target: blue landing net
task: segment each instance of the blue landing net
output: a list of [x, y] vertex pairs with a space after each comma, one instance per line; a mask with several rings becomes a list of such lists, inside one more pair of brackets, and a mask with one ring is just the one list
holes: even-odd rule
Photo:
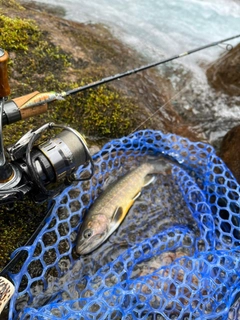
[[[199, 142], [192, 142], [185, 138], [172, 134], [164, 134], [160, 131], [144, 130], [107, 143], [93, 158], [95, 165], [95, 175], [90, 181], [77, 183], [68, 187], [57, 197], [50, 216], [32, 246], [18, 248], [25, 251], [26, 257], [19, 273], [10, 275], [17, 289], [10, 303], [9, 319], [72, 319], [227, 319], [231, 320], [240, 318], [239, 312], [238, 293], [240, 289], [240, 251], [239, 186], [232, 174], [210, 145]], [[87, 211], [100, 193], [107, 185], [133, 168], [153, 157], [161, 161], [163, 169], [156, 177], [155, 181], [144, 189], [120, 226], [103, 245], [88, 255], [77, 256], [75, 250], [77, 233]], [[78, 174], [87, 169], [79, 167]]]

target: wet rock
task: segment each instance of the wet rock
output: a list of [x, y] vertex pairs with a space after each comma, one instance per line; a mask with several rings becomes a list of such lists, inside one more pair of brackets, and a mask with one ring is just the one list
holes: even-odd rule
[[232, 172], [239, 184], [240, 182], [240, 143], [239, 145], [240, 137], [240, 125], [236, 125], [238, 126], [233, 127], [223, 138], [220, 148], [219, 155], [223, 160]]
[[207, 69], [207, 72], [206, 72], [209, 84], [218, 91], [221, 91], [231, 96], [240, 96], [240, 43], [237, 46], [228, 52], [223, 55]]

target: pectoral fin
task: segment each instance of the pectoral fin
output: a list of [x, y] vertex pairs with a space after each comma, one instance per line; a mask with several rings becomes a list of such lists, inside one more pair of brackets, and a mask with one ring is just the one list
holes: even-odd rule
[[117, 207], [113, 214], [112, 218], [112, 222], [119, 223], [124, 218], [124, 214], [123, 209], [122, 207]]

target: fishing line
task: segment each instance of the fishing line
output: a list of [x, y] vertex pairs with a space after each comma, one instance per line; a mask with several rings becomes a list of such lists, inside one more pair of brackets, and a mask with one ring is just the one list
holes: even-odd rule
[[145, 120], [136, 127], [131, 133], [135, 132], [137, 130], [145, 123], [153, 117], [156, 113], [160, 111], [160, 109], [164, 108], [165, 106], [175, 98], [179, 96], [182, 91], [187, 87], [187, 83], [182, 89], [175, 94], [161, 106], [153, 113]]

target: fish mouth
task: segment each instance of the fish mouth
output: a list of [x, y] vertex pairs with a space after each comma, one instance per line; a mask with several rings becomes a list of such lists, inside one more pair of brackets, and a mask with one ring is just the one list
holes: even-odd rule
[[76, 251], [79, 255], [81, 254], [85, 254], [89, 252], [85, 252], [88, 247], [89, 247], [87, 243], [82, 242], [81, 244], [80, 242], [80, 244], [76, 246]]
[[88, 244], [84, 244], [79, 247], [79, 245], [76, 250], [78, 254], [83, 255], [90, 253], [95, 250], [98, 246], [100, 246], [102, 242], [99, 243], [95, 245], [91, 245], [91, 246]]
[[[76, 252], [80, 255], [84, 255], [89, 253], [93, 251], [97, 248], [104, 242], [107, 237], [105, 234], [104, 237], [100, 239], [98, 240], [100, 241], [94, 242], [97, 241], [93, 238], [89, 241], [91, 242], [87, 242], [83, 240], [78, 243], [76, 247]], [[98, 237], [99, 238], [101, 235], [98, 236]]]

